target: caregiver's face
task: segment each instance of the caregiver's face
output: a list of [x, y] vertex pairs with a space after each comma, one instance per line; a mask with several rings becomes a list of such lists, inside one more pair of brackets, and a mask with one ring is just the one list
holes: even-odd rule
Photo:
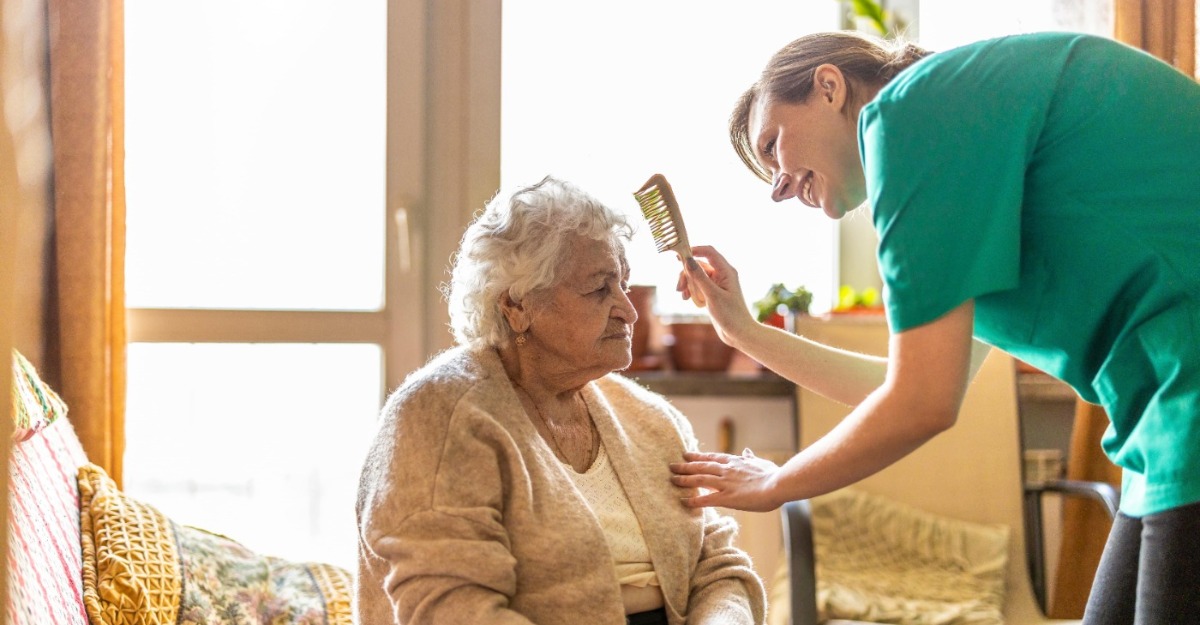
[[820, 83], [808, 100], [800, 103], [781, 102], [761, 97], [754, 103], [749, 116], [749, 134], [757, 160], [773, 177], [772, 199], [778, 202], [794, 198], [811, 207], [820, 208], [831, 218], [838, 219], [864, 202], [866, 198], [864, 177], [858, 151], [857, 121], [845, 113], [845, 84], [830, 79]]

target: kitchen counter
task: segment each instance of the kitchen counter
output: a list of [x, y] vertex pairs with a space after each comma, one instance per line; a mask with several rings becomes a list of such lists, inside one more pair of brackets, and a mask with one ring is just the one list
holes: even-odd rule
[[[688, 372], [668, 370], [626, 371], [626, 376], [636, 380], [652, 390], [664, 395], [771, 396], [786, 396], [796, 392], [796, 384], [770, 371], [755, 373], [733, 372]], [[1036, 372], [1018, 372], [1017, 380], [1022, 398], [1033, 401], [1074, 403], [1077, 396], [1069, 386], [1047, 374]]]

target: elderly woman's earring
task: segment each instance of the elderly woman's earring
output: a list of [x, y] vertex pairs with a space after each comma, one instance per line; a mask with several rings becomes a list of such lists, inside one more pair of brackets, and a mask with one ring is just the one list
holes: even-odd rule
[[524, 346], [526, 342], [526, 338], [525, 333], [520, 333], [515, 337], [515, 342], [518, 347]]

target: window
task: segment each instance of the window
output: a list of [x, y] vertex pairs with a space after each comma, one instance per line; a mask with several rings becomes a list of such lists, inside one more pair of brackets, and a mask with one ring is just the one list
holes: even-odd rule
[[398, 283], [386, 262], [385, 172], [387, 165], [387, 4], [385, 0], [288, 2], [249, 0], [182, 3], [126, 1], [128, 268], [129, 329], [126, 491], [156, 505], [175, 520], [226, 534], [265, 554], [353, 565], [355, 551], [354, 502], [358, 470], [378, 414], [390, 355], [385, 286]]
[[268, 0], [183, 5], [134, 0], [127, 7], [129, 238], [127, 304], [134, 307], [179, 308], [378, 310], [383, 304], [384, 239], [383, 235], [385, 64], [384, 2], [378, 0], [345, 6], [313, 2], [284, 6]]
[[380, 346], [364, 344], [312, 344], [136, 343], [130, 346], [128, 374], [131, 385], [127, 422], [126, 491], [158, 507], [175, 520], [229, 535], [259, 552], [352, 566], [355, 546], [354, 505], [359, 466], [373, 431], [381, 393]]
[[[814, 310], [830, 308], [835, 289], [835, 222], [795, 201], [776, 204], [769, 199], [770, 189], [743, 166], [729, 144], [726, 122], [735, 102], [773, 53], [798, 35], [838, 27], [840, 6], [837, 2], [762, 1], [749, 10], [745, 4], [625, 0], [601, 3], [579, 3], [550, 0], [514, 0], [503, 3], [501, 178], [505, 185], [532, 182], [549, 173], [568, 179], [614, 208], [629, 213], [640, 227], [644, 222], [632, 194], [653, 172], [666, 174], [681, 205], [691, 244], [713, 244], [738, 268], [748, 302], [763, 296], [771, 284], [804, 285], [814, 292]], [[647, 228], [641, 226], [628, 251], [632, 283], [657, 285], [657, 310], [663, 314], [695, 313], [698, 309], [677, 297], [674, 287], [680, 266], [670, 255], [657, 255]]]
[[964, 3], [960, 0], [919, 0], [921, 45], [936, 51], [981, 39], [1019, 33], [1058, 30], [1084, 32], [1111, 38], [1113, 30], [1113, 0], [1014, 0], [1003, 3]]

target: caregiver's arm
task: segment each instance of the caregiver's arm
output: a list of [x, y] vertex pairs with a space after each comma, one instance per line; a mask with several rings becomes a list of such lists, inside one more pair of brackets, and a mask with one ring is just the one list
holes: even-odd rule
[[885, 381], [832, 430], [781, 466], [753, 457], [702, 453], [684, 455], [689, 462], [672, 464], [676, 484], [707, 489], [713, 491], [685, 500], [689, 506], [714, 506], [760, 511], [775, 509], [787, 501], [817, 496], [851, 484], [890, 465], [954, 424], [968, 383], [972, 359], [973, 301], [968, 301], [929, 323], [892, 336]]
[[887, 368], [887, 358], [836, 348], [772, 326], [756, 322], [747, 326], [736, 335], [729, 335], [731, 344], [771, 370], [805, 388], [835, 401], [855, 407], [884, 382]]
[[[746, 307], [736, 270], [716, 249], [709, 246], [695, 246], [694, 254], [708, 262], [710, 273], [693, 269], [686, 271], [707, 297], [710, 314], [724, 341], [755, 359], [771, 370], [806, 389], [849, 406], [856, 406], [883, 383], [887, 374], [887, 359], [837, 348], [756, 321]], [[991, 347], [973, 340], [971, 375], [977, 370]], [[681, 279], [680, 286], [689, 297], [688, 282]]]

